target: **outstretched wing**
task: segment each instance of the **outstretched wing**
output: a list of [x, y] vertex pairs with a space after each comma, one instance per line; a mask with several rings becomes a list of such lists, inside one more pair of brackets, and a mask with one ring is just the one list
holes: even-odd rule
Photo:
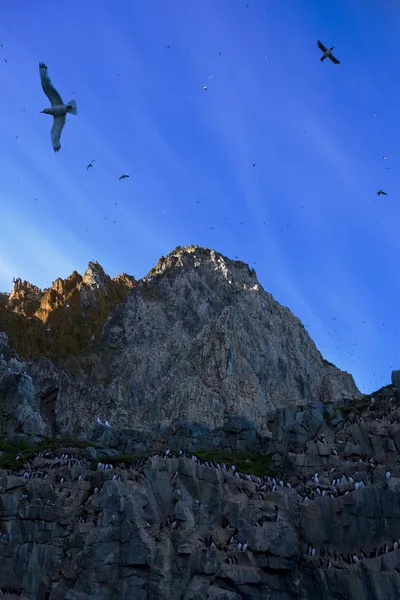
[[330, 53], [329, 57], [331, 61], [335, 64], [340, 64], [340, 61], [337, 59], [331, 54]]
[[51, 135], [54, 152], [58, 152], [61, 147], [60, 139], [62, 131], [66, 121], [66, 115], [63, 115], [55, 117], [51, 131]]
[[327, 48], [318, 40], [317, 44], [318, 44], [319, 49], [323, 52], [326, 52]]
[[39, 63], [40, 76], [41, 80], [42, 87], [44, 92], [49, 99], [52, 106], [64, 104], [60, 95], [54, 87], [51, 81], [47, 71], [47, 66], [43, 63]]

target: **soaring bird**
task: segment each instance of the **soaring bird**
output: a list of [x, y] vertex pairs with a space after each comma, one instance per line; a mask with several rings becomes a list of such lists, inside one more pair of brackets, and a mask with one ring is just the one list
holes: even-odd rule
[[92, 160], [88, 165], [86, 169], [88, 170], [89, 168], [93, 167], [93, 162], [94, 164], [95, 160]]
[[127, 178], [131, 177], [130, 176], [126, 174], [122, 174], [119, 178], [119, 180]]
[[378, 196], [383, 195], [385, 195], [386, 197], [387, 193], [385, 192], [384, 192], [381, 188], [377, 193]]
[[71, 100], [65, 105], [60, 95], [52, 84], [49, 75], [48, 77], [47, 66], [43, 63], [39, 63], [40, 76], [42, 87], [44, 92], [51, 102], [51, 108], [47, 108], [39, 112], [52, 115], [54, 119], [53, 125], [51, 131], [52, 142], [54, 151], [57, 152], [61, 149], [60, 138], [66, 119], [66, 114], [69, 113], [77, 115], [77, 108], [75, 100]]
[[318, 40], [317, 44], [318, 44], [319, 49], [323, 52], [323, 56], [319, 59], [322, 63], [326, 58], [328, 58], [335, 64], [340, 64], [340, 61], [337, 59], [332, 55], [332, 51], [335, 47], [331, 47], [328, 49]]

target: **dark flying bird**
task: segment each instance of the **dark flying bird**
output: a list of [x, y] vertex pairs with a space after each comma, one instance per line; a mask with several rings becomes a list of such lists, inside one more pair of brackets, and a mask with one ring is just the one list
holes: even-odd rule
[[126, 174], [122, 174], [119, 178], [119, 180], [127, 178], [131, 177], [130, 176]]
[[323, 56], [319, 59], [322, 63], [326, 58], [328, 58], [335, 64], [340, 64], [340, 61], [337, 59], [332, 55], [332, 51], [335, 47], [331, 47], [328, 49], [318, 40], [317, 44], [318, 44], [319, 49], [323, 52]]
[[44, 92], [51, 102], [51, 108], [47, 108], [39, 112], [52, 115], [54, 119], [53, 125], [51, 131], [52, 142], [54, 151], [57, 152], [61, 149], [60, 138], [61, 134], [66, 121], [66, 114], [69, 113], [77, 115], [77, 109], [75, 100], [71, 100], [65, 105], [60, 95], [52, 84], [47, 72], [47, 66], [43, 63], [39, 63], [40, 76], [42, 87]]
[[381, 188], [377, 193], [378, 196], [383, 195], [385, 195], [386, 197], [387, 193], [385, 192], [384, 192]]
[[93, 167], [93, 162], [94, 164], [95, 160], [93, 160], [88, 164], [87, 169], [87, 170], [92, 167]]

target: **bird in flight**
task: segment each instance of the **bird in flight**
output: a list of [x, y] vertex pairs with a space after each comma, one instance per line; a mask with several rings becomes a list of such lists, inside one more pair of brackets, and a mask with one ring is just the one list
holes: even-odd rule
[[378, 196], [383, 195], [385, 195], [386, 197], [387, 193], [385, 192], [384, 192], [381, 188], [377, 193]]
[[47, 67], [44, 63], [39, 63], [40, 77], [43, 90], [50, 101], [51, 107], [39, 112], [54, 116], [54, 120], [51, 132], [52, 145], [55, 152], [58, 152], [61, 148], [60, 137], [66, 121], [66, 114], [69, 113], [77, 115], [77, 108], [75, 100], [71, 100], [65, 105], [60, 95], [54, 87], [48, 74]]
[[320, 59], [321, 63], [322, 62], [327, 58], [328, 58], [335, 64], [340, 64], [340, 61], [337, 59], [332, 55], [332, 51], [335, 47], [331, 47], [328, 49], [318, 40], [317, 44], [318, 44], [319, 49], [324, 53]]
[[131, 177], [130, 176], [126, 174], [122, 174], [119, 178], [119, 180], [127, 178]]
[[93, 167], [93, 163], [95, 162], [94, 158], [88, 165], [87, 168], [87, 170], [92, 167]]

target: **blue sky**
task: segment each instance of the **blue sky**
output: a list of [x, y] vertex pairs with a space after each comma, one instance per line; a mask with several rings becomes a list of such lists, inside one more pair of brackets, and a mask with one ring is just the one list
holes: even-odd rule
[[[2, 117], [0, 121], [1, 213], [0, 291], [10, 291], [12, 276], [24, 278], [43, 288], [76, 269], [83, 274], [89, 260], [97, 259], [112, 277], [124, 271], [139, 278], [178, 245], [200, 244], [250, 263], [264, 288], [301, 319], [325, 358], [353, 374], [360, 389], [366, 393], [390, 382], [391, 368], [400, 368], [398, 307], [400, 303], [399, 250], [399, 99], [400, 5], [391, 0], [340, 0], [319, 3], [314, 0], [120, 0], [114, 3], [104, 0], [69, 1], [61, 13], [56, 3], [23, 1], [0, 4], [0, 70]], [[69, 116], [61, 138], [62, 150], [55, 155], [50, 140], [52, 117], [39, 112], [49, 104], [40, 86], [38, 61], [47, 63], [50, 77], [65, 101], [75, 97], [79, 116]], [[321, 61], [317, 40], [334, 47], [341, 65]], [[381, 187], [388, 196], [375, 196]], [[131, 178], [118, 181], [123, 172]], [[85, 169], [94, 158], [94, 168]]]

